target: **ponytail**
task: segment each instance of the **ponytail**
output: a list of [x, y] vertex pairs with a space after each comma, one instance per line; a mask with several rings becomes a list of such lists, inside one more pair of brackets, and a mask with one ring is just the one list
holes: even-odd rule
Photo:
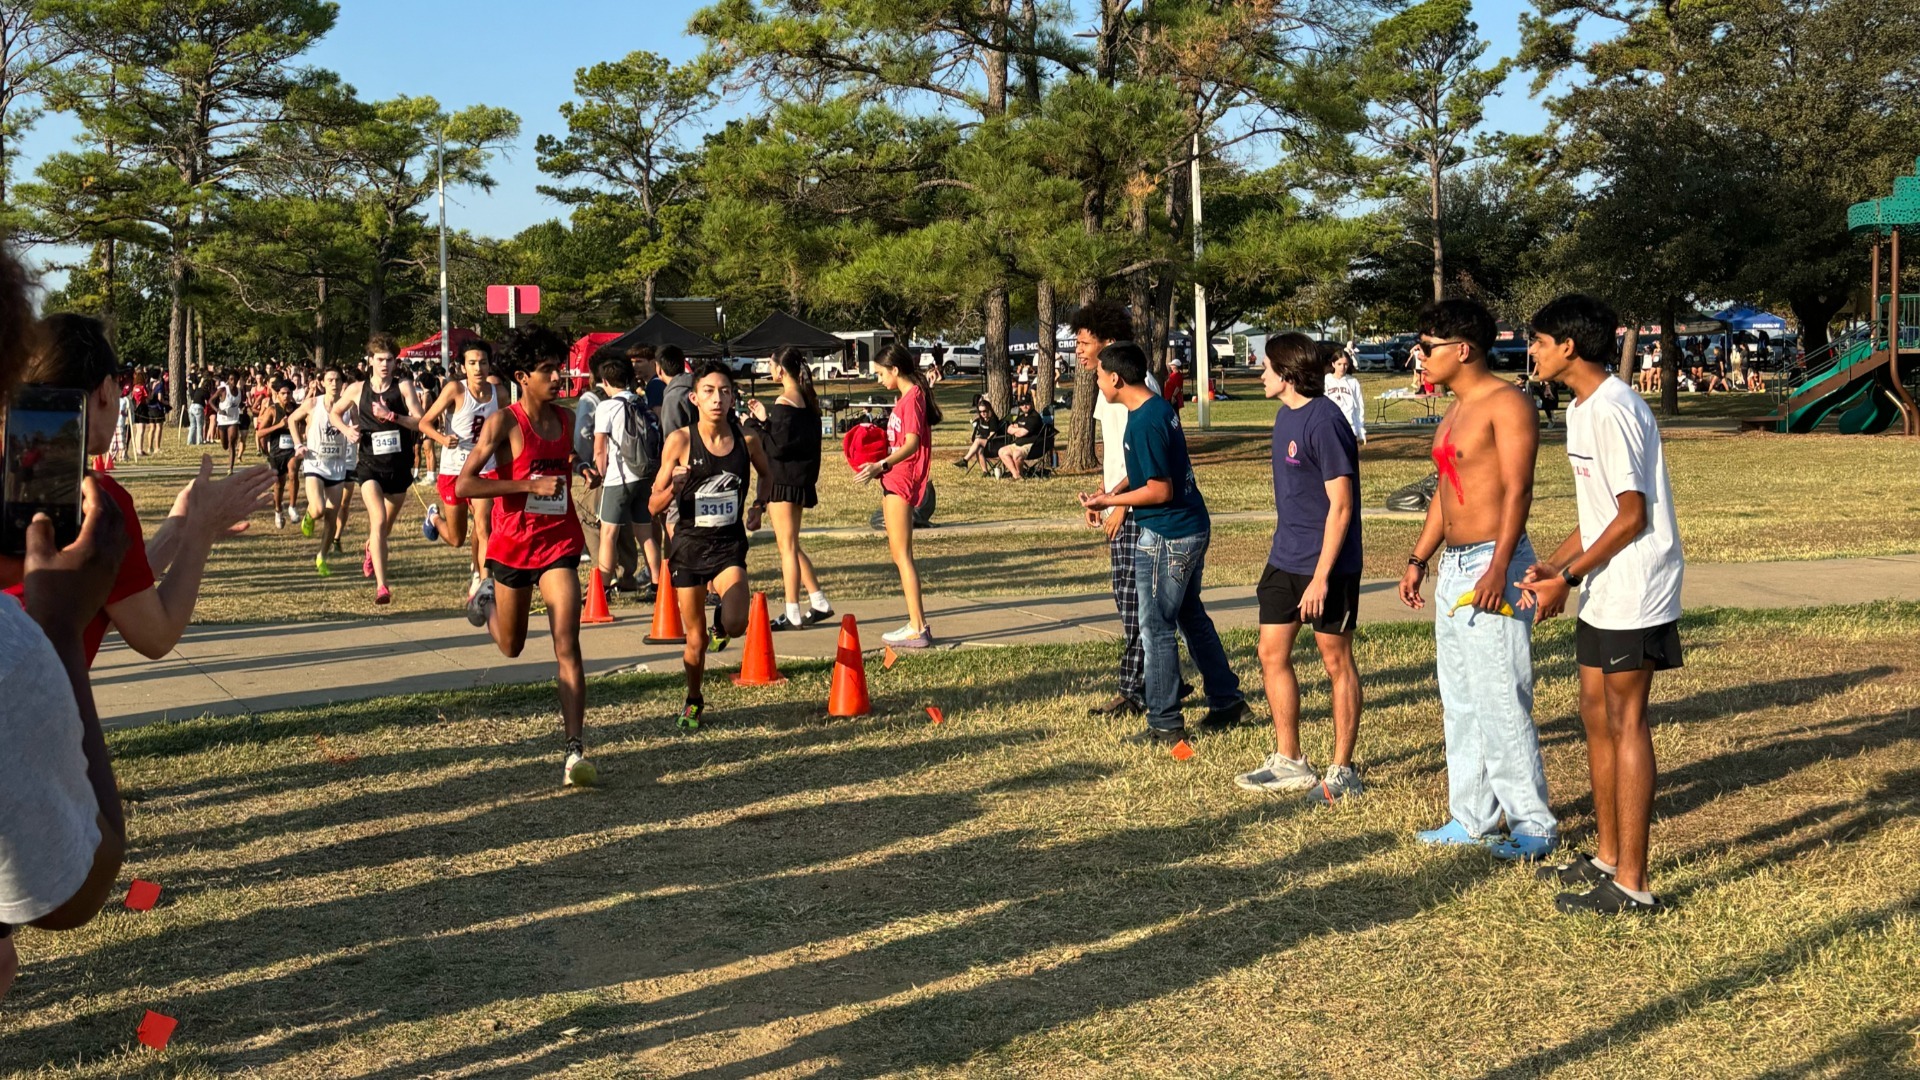
[[774, 352], [771, 361], [776, 369], [784, 372], [795, 380], [799, 387], [803, 406], [810, 412], [817, 416], [820, 410], [818, 397], [813, 385], [810, 368], [800, 350], [791, 346], [784, 346]]
[[912, 355], [896, 342], [888, 345], [872, 361], [877, 365], [895, 370], [900, 376], [922, 391], [926, 407], [927, 421], [929, 427], [942, 422], [943, 414], [933, 395], [931, 387]]

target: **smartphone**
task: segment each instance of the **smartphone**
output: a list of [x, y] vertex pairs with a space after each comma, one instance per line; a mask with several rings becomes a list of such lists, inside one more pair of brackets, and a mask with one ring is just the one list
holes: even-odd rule
[[45, 513], [53, 522], [57, 547], [66, 547], [78, 539], [81, 523], [82, 486], [86, 457], [86, 395], [83, 391], [35, 387], [22, 388], [5, 414], [4, 472], [0, 474], [0, 553], [20, 557], [26, 553], [26, 530], [37, 514]]

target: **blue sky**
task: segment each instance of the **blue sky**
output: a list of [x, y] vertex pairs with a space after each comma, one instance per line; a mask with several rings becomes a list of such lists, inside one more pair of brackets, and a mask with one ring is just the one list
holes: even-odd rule
[[[337, 26], [306, 58], [311, 64], [337, 71], [368, 100], [404, 94], [433, 96], [450, 109], [479, 103], [510, 108], [522, 118], [522, 136], [515, 151], [491, 170], [498, 185], [491, 194], [464, 190], [449, 201], [449, 223], [479, 234], [502, 237], [565, 212], [534, 189], [547, 178], [534, 167], [534, 137], [561, 130], [557, 107], [570, 97], [575, 69], [643, 48], [677, 60], [693, 56], [699, 45], [684, 32], [689, 17], [705, 0], [553, 0], [535, 4], [491, 0], [342, 0]], [[1541, 107], [1526, 95], [1525, 76], [1515, 76], [1488, 108], [1489, 128], [1517, 132], [1539, 131], [1546, 121]], [[1518, 47], [1517, 14], [1527, 7], [1525, 0], [1478, 0], [1475, 16], [1491, 45], [1487, 58], [1512, 54]], [[70, 146], [76, 126], [63, 116], [49, 115], [24, 139], [14, 175], [27, 176], [42, 156]]]

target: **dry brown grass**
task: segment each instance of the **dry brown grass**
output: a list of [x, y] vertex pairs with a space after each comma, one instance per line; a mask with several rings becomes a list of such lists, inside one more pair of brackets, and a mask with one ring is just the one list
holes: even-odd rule
[[[671, 732], [677, 677], [639, 674], [595, 682], [588, 730], [606, 785], [563, 794], [551, 691], [537, 688], [409, 698], [144, 728], [112, 736], [134, 830], [128, 872], [164, 883], [163, 905], [147, 915], [114, 910], [72, 935], [22, 934], [25, 976], [0, 1015], [0, 1068], [44, 1077], [257, 1075], [265, 1077], [874, 1075], [1531, 1077], [1891, 1077], [1920, 1071], [1920, 882], [1912, 872], [1920, 794], [1920, 606], [1699, 616], [1687, 620], [1688, 668], [1656, 680], [1655, 733], [1662, 771], [1653, 841], [1655, 886], [1678, 905], [1657, 921], [1600, 922], [1555, 916], [1548, 887], [1475, 851], [1425, 851], [1410, 834], [1444, 817], [1444, 775], [1428, 630], [1417, 625], [1367, 628], [1358, 651], [1369, 699], [1359, 758], [1370, 793], [1333, 812], [1237, 791], [1230, 776], [1256, 763], [1270, 737], [1253, 728], [1201, 743], [1193, 761], [1122, 747], [1083, 711], [1106, 686], [1113, 655], [1102, 646], [918, 655], [872, 677], [878, 713], [862, 721], [822, 721], [826, 672], [806, 665], [783, 690], [715, 689], [716, 724], [695, 738]], [[1587, 840], [1587, 788], [1564, 622], [1541, 633], [1539, 707], [1554, 802], [1574, 843]], [[1310, 754], [1326, 749], [1324, 681], [1302, 655]], [[132, 1042], [143, 1008], [179, 1017], [173, 1048], [157, 1054]], [[1249, 634], [1228, 638], [1237, 670], [1256, 671]]]

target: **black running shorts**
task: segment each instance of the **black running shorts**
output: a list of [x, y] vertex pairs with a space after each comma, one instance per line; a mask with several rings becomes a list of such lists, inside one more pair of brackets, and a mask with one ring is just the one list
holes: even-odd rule
[[[1260, 625], [1288, 625], [1301, 622], [1300, 599], [1312, 582], [1312, 575], [1293, 573], [1268, 565], [1261, 576], [1257, 588]], [[1346, 634], [1356, 629], [1361, 577], [1357, 574], [1331, 574], [1322, 614], [1311, 624], [1315, 633]]]
[[1597, 668], [1604, 673], [1618, 673], [1649, 668], [1656, 671], [1679, 668], [1684, 665], [1677, 620], [1653, 627], [1622, 630], [1599, 629], [1580, 619], [1577, 624], [1575, 646], [1577, 664], [1582, 667]]

